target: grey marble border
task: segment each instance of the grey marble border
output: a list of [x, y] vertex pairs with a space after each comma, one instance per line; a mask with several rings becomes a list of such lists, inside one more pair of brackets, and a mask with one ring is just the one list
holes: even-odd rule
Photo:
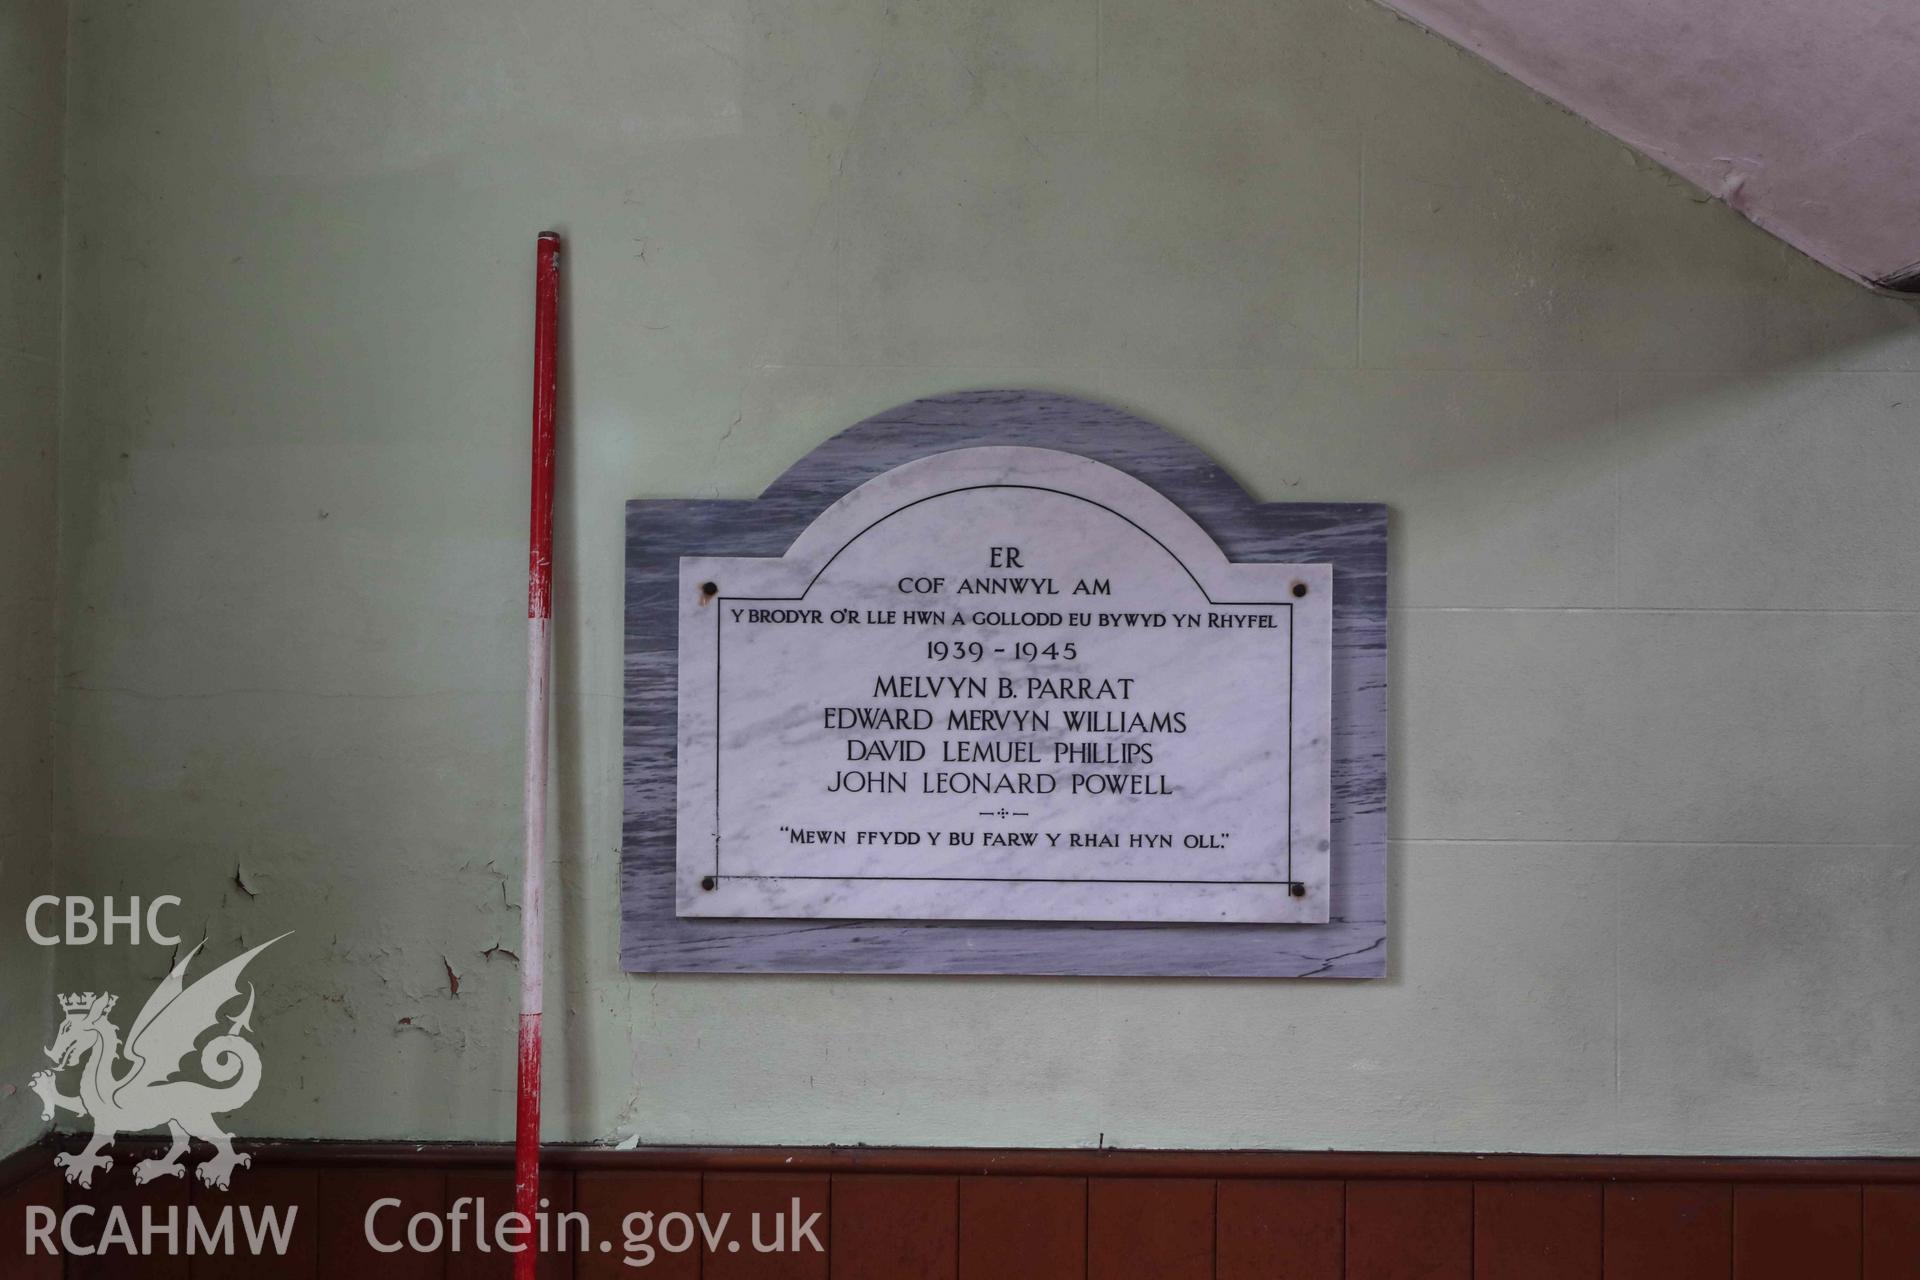
[[[911, 402], [861, 422], [820, 445], [751, 501], [640, 500], [627, 507], [620, 959], [629, 972], [964, 973], [1110, 976], [1375, 977], [1386, 967], [1387, 512], [1378, 504], [1257, 504], [1206, 454], [1153, 425], [1098, 403], [1038, 392], [984, 390]], [[1325, 924], [1179, 925], [681, 919], [674, 910], [678, 560], [682, 555], [779, 556], [822, 509], [877, 474], [929, 453], [982, 445], [1026, 445], [1083, 454], [1133, 475], [1184, 508], [1235, 561], [1332, 562], [1335, 574], [1331, 921]]]

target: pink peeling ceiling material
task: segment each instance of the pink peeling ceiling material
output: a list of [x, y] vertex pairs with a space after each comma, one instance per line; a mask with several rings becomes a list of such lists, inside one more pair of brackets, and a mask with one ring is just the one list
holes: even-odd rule
[[1473, 51], [1722, 199], [1752, 221], [1834, 268], [1865, 282], [1909, 293], [1920, 290], [1920, 0], [1444, 0], [1388, 0], [1401, 13]]

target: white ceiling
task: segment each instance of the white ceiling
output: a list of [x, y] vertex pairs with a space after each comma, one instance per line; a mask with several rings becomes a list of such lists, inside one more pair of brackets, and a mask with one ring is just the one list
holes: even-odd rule
[[1920, 292], [1920, 0], [1387, 0], [1398, 11], [1487, 59], [1720, 198], [1753, 221], [1821, 261], [1865, 283]]

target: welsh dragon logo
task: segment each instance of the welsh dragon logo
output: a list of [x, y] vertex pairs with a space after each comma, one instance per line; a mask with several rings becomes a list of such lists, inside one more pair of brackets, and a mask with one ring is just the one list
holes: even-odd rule
[[[168, 1127], [172, 1146], [161, 1158], [142, 1160], [134, 1167], [134, 1180], [142, 1184], [162, 1176], [185, 1176], [181, 1162], [194, 1138], [212, 1145], [217, 1153], [195, 1170], [205, 1185], [227, 1189], [235, 1168], [251, 1165], [251, 1156], [234, 1152], [231, 1136], [215, 1123], [214, 1114], [234, 1111], [252, 1099], [262, 1075], [258, 1050], [240, 1034], [250, 1029], [255, 993], [248, 983], [245, 1008], [199, 1050], [199, 1069], [214, 1085], [175, 1078], [205, 1032], [219, 1028], [221, 1009], [240, 996], [239, 976], [249, 961], [285, 934], [251, 949], [186, 986], [185, 972], [201, 946], [187, 953], [163, 980], [132, 1022], [123, 1049], [117, 1027], [108, 1019], [118, 996], [85, 992], [59, 998], [65, 1016], [53, 1046], [44, 1050], [55, 1068], [38, 1072], [29, 1085], [43, 1101], [42, 1119], [52, 1119], [58, 1109], [93, 1119], [92, 1139], [82, 1153], [55, 1156], [68, 1181], [89, 1188], [94, 1171], [112, 1168], [112, 1157], [101, 1153], [119, 1134]], [[55, 1073], [81, 1064], [77, 1097], [60, 1094]], [[122, 1058], [130, 1065], [122, 1073], [115, 1070]]]

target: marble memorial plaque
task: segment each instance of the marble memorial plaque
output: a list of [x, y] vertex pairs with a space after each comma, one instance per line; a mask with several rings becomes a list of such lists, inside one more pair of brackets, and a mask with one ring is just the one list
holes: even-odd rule
[[779, 557], [681, 556], [678, 575], [677, 914], [683, 917], [791, 917], [840, 920], [1314, 923], [1329, 921], [1333, 571], [1328, 563], [1234, 563], [1183, 509], [1131, 475], [1084, 456], [1040, 447], [987, 446], [941, 452], [883, 471], [826, 508]]
[[[760, 494], [751, 498], [636, 497], [626, 511], [622, 780], [623, 812], [620, 894], [622, 968], [635, 973], [1055, 974], [1060, 975], [1344, 979], [1377, 977], [1388, 970], [1387, 733], [1389, 626], [1389, 513], [1379, 504], [1359, 502], [1268, 502], [1248, 493], [1215, 460], [1176, 434], [1112, 406], [1070, 396], [1029, 390], [980, 390], [941, 395], [897, 405], [830, 435], [795, 461]], [[1110, 501], [1195, 570], [1194, 580], [1174, 586], [1220, 600], [1268, 598], [1227, 594], [1212, 585], [1211, 569], [1303, 564], [1331, 567], [1331, 719], [1328, 840], [1324, 873], [1303, 866], [1296, 817], [1287, 826], [1295, 861], [1289, 874], [1313, 895], [1324, 883], [1325, 907], [1294, 921], [1237, 923], [1208, 919], [1030, 919], [711, 915], [685, 914], [681, 859], [682, 787], [695, 769], [717, 779], [721, 744], [734, 745], [741, 720], [720, 701], [715, 660], [731, 680], [736, 648], [718, 649], [716, 614], [699, 603], [699, 589], [711, 580], [719, 594], [740, 590], [731, 565], [756, 573], [808, 554], [809, 532], [870, 483], [955, 451], [1004, 447], [1038, 449], [1104, 464], [1150, 492], [1139, 507]], [[954, 523], [940, 539], [939, 553], [959, 566], [932, 571], [947, 577], [1107, 577], [1115, 594], [1103, 607], [1117, 613], [1121, 590], [1138, 590], [1139, 558], [1126, 549], [1151, 545], [1122, 523], [1084, 554], [1084, 565], [1028, 558], [1023, 539]], [[874, 703], [874, 666], [842, 692], [838, 650], [856, 643], [847, 636], [865, 624], [822, 625], [811, 641], [830, 639], [826, 655], [785, 681], [812, 686], [805, 700], [786, 692], [790, 714], [818, 719], [764, 723], [766, 731], [844, 754], [847, 738], [913, 737], [920, 731], [827, 730], [825, 706]], [[1176, 788], [1190, 767], [1173, 761], [1201, 738], [1197, 710], [1206, 700], [1180, 684], [1182, 669], [1167, 670], [1148, 646], [1130, 691], [1174, 704], [1189, 699], [1197, 718], [1153, 760], [1091, 766], [1093, 772], [1164, 772]], [[708, 700], [725, 718], [715, 743], [690, 754], [678, 715], [682, 678], [706, 663]], [[1099, 647], [1030, 655], [1033, 674], [1129, 675], [1097, 625], [1083, 637]], [[865, 764], [867, 772], [923, 768], [922, 760], [819, 761], [824, 774], [805, 774], [796, 761], [783, 761], [749, 784], [819, 792], [842, 769]], [[723, 778], [704, 804], [705, 864], [692, 884], [712, 875], [722, 805], [755, 798]], [[981, 608], [1101, 609], [1100, 599], [1073, 598], [1069, 581], [1061, 598], [997, 594], [968, 602]], [[906, 635], [902, 619], [857, 643], [879, 644], [890, 629], [911, 662], [896, 674], [927, 674], [926, 638]], [[1180, 805], [1178, 790], [1168, 797], [1103, 795], [1114, 807], [1103, 821], [1134, 823], [1136, 810]], [[868, 538], [899, 539], [910, 511], [900, 511], [857, 540], [851, 528], [842, 539], [866, 555]], [[1296, 408], [1277, 402], [1262, 425], [1287, 449]], [[1197, 632], [1181, 632], [1190, 669], [1221, 663]], [[1007, 796], [1007, 817], [982, 818], [986, 802], [960, 812], [981, 829], [1011, 830], [1017, 805]], [[967, 760], [930, 768], [1035, 772], [1040, 763]], [[817, 592], [839, 583], [837, 559], [817, 584], [784, 581], [776, 594]], [[813, 829], [887, 829], [898, 824], [816, 816]], [[728, 577], [682, 575], [682, 559], [719, 558]], [[953, 610], [952, 604], [923, 599], [904, 605], [898, 590], [874, 608]], [[1121, 646], [1158, 644], [1151, 628], [1119, 628]], [[946, 659], [994, 675], [1015, 653], [964, 661]], [[1021, 565], [991, 565], [994, 546], [1021, 546]], [[1195, 849], [1195, 858], [1241, 857], [1245, 850], [1229, 842], [1225, 849]], [[707, 896], [727, 892], [731, 864], [724, 862]], [[1177, 878], [1215, 876], [1187, 858]], [[1155, 818], [1152, 831], [1186, 831], [1187, 823]], [[1032, 846], [997, 845], [996, 858], [1024, 848], [1037, 859], [1039, 839]], [[1001, 621], [1011, 640], [1040, 642], [1039, 627], [1017, 635]], [[1235, 679], [1249, 701], [1261, 695], [1243, 674]], [[871, 791], [840, 795], [841, 800], [890, 800]], [[1136, 612], [1175, 610], [1177, 595]], [[858, 849], [804, 845], [808, 856]], [[825, 867], [830, 879], [849, 880], [843, 863]], [[1186, 549], [1202, 533], [1218, 551]], [[1072, 865], [1070, 875], [1086, 878], [1093, 863]], [[802, 633], [776, 642], [797, 647], [810, 639]], [[1298, 710], [1304, 697], [1297, 682], [1289, 698]], [[705, 624], [683, 629], [683, 613]], [[1061, 720], [1052, 721], [1048, 741], [1060, 735]], [[930, 845], [911, 855], [924, 866]], [[1127, 569], [1104, 565], [1108, 552]]]

